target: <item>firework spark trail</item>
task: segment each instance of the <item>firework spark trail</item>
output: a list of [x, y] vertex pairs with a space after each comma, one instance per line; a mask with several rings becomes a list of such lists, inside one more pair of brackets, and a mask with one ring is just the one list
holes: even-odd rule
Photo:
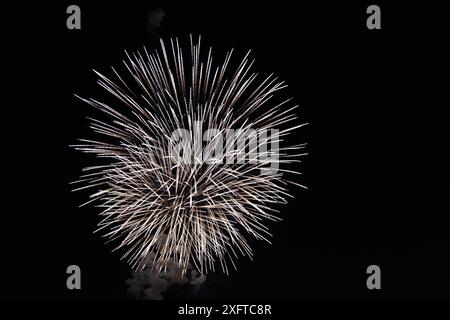
[[[106, 121], [90, 118], [90, 128], [99, 136], [98, 140], [82, 139], [75, 149], [106, 159], [108, 163], [83, 169], [84, 173], [77, 182], [83, 185], [75, 190], [94, 189], [89, 201], [103, 209], [97, 231], [105, 230], [104, 236], [112, 240], [121, 239], [116, 249], [127, 248], [124, 254], [134, 269], [142, 269], [148, 264], [157, 265], [161, 271], [171, 258], [185, 270], [190, 261], [202, 274], [214, 269], [217, 260], [227, 274], [229, 261], [236, 269], [235, 260], [240, 254], [252, 257], [252, 252], [243, 230], [257, 239], [268, 241], [270, 234], [263, 220], [279, 220], [278, 211], [269, 206], [279, 203], [286, 203], [288, 183], [299, 184], [285, 179], [283, 173], [298, 173], [281, 168], [274, 174], [260, 174], [275, 161], [280, 164], [297, 162], [304, 144], [260, 151], [260, 161], [233, 164], [225, 160], [235, 157], [246, 149], [267, 145], [268, 138], [257, 141], [250, 139], [243, 145], [226, 152], [206, 166], [197, 156], [199, 150], [194, 150], [193, 163], [178, 162], [170, 151], [177, 143], [171, 133], [180, 128], [185, 128], [194, 135], [196, 122], [218, 129], [211, 140], [219, 143], [218, 136], [223, 134], [227, 128], [268, 130], [280, 127], [279, 133], [270, 138], [280, 142], [293, 130], [305, 124], [294, 124], [297, 118], [293, 111], [297, 106], [286, 107], [292, 99], [273, 104], [273, 99], [286, 85], [272, 75], [261, 80], [258, 74], [250, 72], [254, 61], [249, 60], [249, 51], [234, 71], [230, 66], [233, 51], [228, 52], [223, 63], [214, 67], [211, 47], [205, 61], [201, 60], [200, 37], [195, 45], [191, 37], [190, 61], [186, 59], [177, 39], [171, 41], [168, 47], [161, 39], [161, 50], [150, 53], [144, 48], [143, 52], [126, 53], [127, 60], [123, 62], [127, 71], [123, 76], [112, 67], [116, 80], [112, 80], [97, 72], [99, 85], [117, 99], [115, 107], [93, 99], [79, 98], [105, 114], [110, 119]], [[279, 159], [272, 159], [275, 153]]]

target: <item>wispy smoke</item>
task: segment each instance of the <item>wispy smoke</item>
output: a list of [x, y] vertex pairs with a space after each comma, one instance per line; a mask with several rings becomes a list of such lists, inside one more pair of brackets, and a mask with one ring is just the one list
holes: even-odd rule
[[149, 257], [148, 261], [149, 261], [143, 270], [132, 273], [132, 278], [128, 279], [126, 282], [128, 286], [128, 293], [133, 299], [154, 300], [161, 300], [165, 298], [164, 293], [172, 287], [182, 287], [186, 290], [195, 295], [206, 279], [205, 275], [198, 272], [189, 264], [185, 276], [182, 275], [182, 268], [172, 259], [169, 260], [165, 270], [158, 272], [151, 262], [156, 255], [152, 252]]
[[148, 13], [147, 24], [147, 32], [150, 34], [154, 34], [158, 31], [157, 30], [161, 28], [161, 24], [163, 19], [166, 14], [161, 8], [156, 9], [152, 10]]

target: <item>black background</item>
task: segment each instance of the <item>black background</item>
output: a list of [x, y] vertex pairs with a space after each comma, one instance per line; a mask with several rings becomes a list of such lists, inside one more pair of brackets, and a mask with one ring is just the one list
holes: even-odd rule
[[[301, 180], [309, 190], [293, 189], [294, 199], [280, 210], [284, 221], [272, 225], [273, 245], [255, 243], [255, 260], [239, 259], [238, 270], [227, 276], [220, 273], [210, 275], [198, 298], [208, 299], [233, 298], [293, 299], [352, 298], [450, 298], [449, 215], [449, 139], [447, 49], [448, 36], [443, 8], [436, 4], [403, 2], [395, 5], [376, 2], [382, 10], [382, 30], [367, 30], [366, 23], [368, 2], [358, 4], [344, 1], [285, 3], [186, 2], [182, 5], [151, 2], [133, 3], [129, 1], [94, 3], [76, 1], [82, 11], [82, 30], [66, 29], [66, 8], [71, 2], [23, 5], [4, 11], [8, 43], [5, 47], [3, 109], [3, 169], [1, 295], [8, 298], [124, 299], [127, 295], [125, 281], [130, 275], [129, 267], [99, 236], [92, 234], [98, 220], [96, 208], [77, 208], [86, 198], [86, 194], [70, 192], [69, 182], [78, 178], [86, 158], [68, 147], [86, 134], [88, 107], [73, 97], [74, 92], [88, 98], [99, 92], [92, 69], [103, 71], [122, 62], [124, 51], [153, 45], [158, 35], [166, 39], [174, 35], [186, 39], [190, 34], [199, 35], [220, 56], [233, 47], [242, 53], [252, 48], [258, 71], [277, 74], [289, 84], [288, 92], [302, 108], [298, 113], [302, 121], [311, 124], [296, 132], [295, 141], [308, 143], [309, 154], [298, 168], [305, 173]], [[82, 271], [82, 291], [69, 291], [66, 287], [66, 266], [78, 264]], [[372, 264], [380, 265], [382, 273], [382, 290], [369, 291], [366, 287], [366, 267]], [[153, 36], [146, 32], [148, 11], [161, 7], [166, 13], [160, 29]]]

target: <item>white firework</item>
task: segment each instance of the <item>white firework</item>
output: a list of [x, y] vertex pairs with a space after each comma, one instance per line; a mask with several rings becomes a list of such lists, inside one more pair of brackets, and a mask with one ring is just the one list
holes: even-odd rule
[[[213, 270], [218, 261], [226, 274], [229, 262], [236, 268], [235, 259], [243, 255], [252, 256], [248, 235], [269, 242], [270, 234], [265, 221], [280, 219], [275, 204], [285, 204], [289, 194], [287, 184], [303, 185], [285, 179], [286, 173], [293, 174], [299, 173], [284, 168], [286, 163], [297, 162], [304, 145], [280, 146], [267, 150], [268, 137], [261, 139], [246, 139], [244, 143], [232, 148], [207, 163], [197, 157], [197, 152], [212, 153], [201, 144], [191, 155], [193, 161], [180, 161], [173, 155], [173, 147], [180, 141], [175, 141], [173, 133], [181, 127], [194, 135], [195, 122], [216, 130], [210, 140], [217, 146], [223, 133], [230, 128], [240, 130], [278, 130], [269, 138], [281, 144], [291, 131], [304, 125], [296, 123], [295, 106], [290, 105], [292, 99], [283, 99], [280, 91], [287, 86], [272, 75], [263, 78], [251, 71], [254, 60], [249, 60], [249, 52], [235, 67], [231, 67], [233, 50], [227, 53], [223, 63], [214, 67], [211, 47], [204, 56], [200, 51], [200, 37], [195, 44], [191, 37], [190, 52], [187, 59], [176, 38], [167, 47], [161, 40], [161, 48], [149, 53], [147, 49], [131, 54], [126, 53], [125, 72], [121, 74], [112, 68], [115, 80], [98, 73], [98, 83], [115, 98], [115, 102], [108, 104], [92, 99], [80, 98], [106, 115], [105, 120], [90, 118], [90, 127], [98, 138], [81, 141], [75, 148], [103, 159], [103, 163], [83, 169], [84, 173], [77, 182], [83, 185], [75, 190], [94, 189], [87, 204], [92, 202], [102, 209], [98, 231], [105, 231], [104, 236], [119, 242], [116, 249], [125, 248], [124, 258], [137, 270], [154, 264], [162, 271], [169, 261], [176, 261], [184, 272], [190, 262], [202, 273]], [[258, 161], [230, 161], [249, 149], [257, 151]], [[274, 173], [263, 174], [274, 163], [282, 165]]]

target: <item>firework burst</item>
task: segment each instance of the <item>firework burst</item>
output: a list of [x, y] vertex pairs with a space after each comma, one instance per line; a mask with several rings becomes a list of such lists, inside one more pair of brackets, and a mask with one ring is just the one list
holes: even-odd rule
[[[285, 163], [297, 162], [304, 145], [278, 146], [291, 131], [303, 125], [296, 123], [295, 105], [291, 105], [291, 99], [283, 99], [280, 91], [287, 86], [272, 75], [263, 78], [251, 71], [253, 61], [249, 61], [249, 53], [233, 67], [232, 59], [233, 51], [227, 53], [223, 63], [214, 66], [211, 48], [204, 54], [200, 52], [200, 37], [195, 44], [191, 37], [190, 50], [186, 57], [177, 39], [171, 41], [167, 47], [162, 40], [160, 50], [126, 53], [123, 74], [112, 68], [115, 80], [98, 73], [98, 84], [114, 97], [115, 102], [109, 104], [92, 99], [80, 98], [104, 114], [105, 120], [90, 118], [90, 127], [97, 137], [93, 139], [82, 139], [75, 149], [93, 154], [103, 162], [83, 169], [77, 190], [84, 189], [94, 190], [87, 203], [94, 203], [102, 209], [98, 231], [103, 231], [105, 237], [119, 242], [117, 247], [125, 250], [124, 256], [135, 269], [141, 269], [150, 264], [163, 271], [169, 260], [176, 261], [184, 271], [190, 262], [202, 273], [213, 270], [218, 262], [227, 274], [229, 262], [236, 268], [235, 259], [241, 255], [253, 256], [247, 237], [249, 234], [257, 239], [268, 241], [270, 234], [264, 221], [280, 219], [274, 204], [285, 203], [289, 195], [287, 185], [291, 183], [302, 186], [285, 178], [286, 174], [298, 173], [283, 167]], [[197, 143], [191, 148], [191, 140], [180, 144], [173, 133], [184, 128], [195, 141], [195, 124], [216, 129], [209, 137], [210, 146], [222, 146], [222, 135], [231, 128], [245, 133], [251, 129], [259, 132], [272, 130], [270, 136], [244, 139], [242, 144], [226, 141], [225, 146], [226, 151], [211, 157], [212, 161], [204, 162], [204, 155], [212, 155], [212, 149]], [[190, 161], [180, 161], [173, 152], [176, 144], [192, 152], [184, 152]], [[237, 161], [238, 156], [257, 149], [255, 161]], [[269, 140], [276, 141], [269, 150], [266, 145]]]

